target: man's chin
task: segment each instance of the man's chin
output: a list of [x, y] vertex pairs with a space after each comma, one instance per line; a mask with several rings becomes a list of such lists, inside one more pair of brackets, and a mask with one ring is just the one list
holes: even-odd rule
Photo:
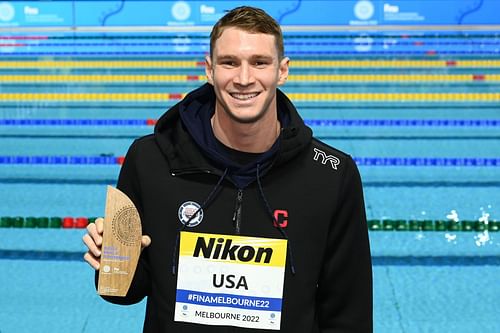
[[261, 110], [258, 112], [254, 112], [250, 110], [246, 110], [248, 111], [244, 113], [238, 113], [234, 112], [229, 108], [224, 108], [226, 114], [235, 122], [242, 124], [249, 124], [257, 122], [263, 118], [265, 114], [265, 112]]
[[251, 115], [238, 115], [229, 111], [227, 113], [232, 120], [237, 123], [244, 124], [250, 124], [255, 123], [262, 119], [265, 113], [263, 112], [257, 114]]

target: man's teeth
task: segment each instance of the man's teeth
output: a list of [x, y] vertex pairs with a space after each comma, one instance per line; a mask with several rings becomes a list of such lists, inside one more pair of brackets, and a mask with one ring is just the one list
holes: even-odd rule
[[233, 93], [230, 95], [234, 98], [241, 100], [247, 100], [255, 97], [259, 94], [257, 93], [247, 94], [237, 93]]

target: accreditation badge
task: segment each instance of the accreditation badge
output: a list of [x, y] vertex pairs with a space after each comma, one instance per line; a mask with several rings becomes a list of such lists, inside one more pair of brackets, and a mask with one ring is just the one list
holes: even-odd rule
[[186, 232], [182, 231], [180, 238], [180, 244], [175, 313], [174, 320], [207, 325], [222, 325], [259, 329], [280, 330], [285, 265], [286, 261], [287, 240], [266, 238]]

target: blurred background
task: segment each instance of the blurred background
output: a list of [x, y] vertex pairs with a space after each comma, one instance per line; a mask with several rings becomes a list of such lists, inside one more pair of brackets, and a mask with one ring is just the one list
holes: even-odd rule
[[[500, 332], [500, 232], [500, 0], [414, 1], [410, 0], [334, 1], [248, 1], [244, 4], [263, 8], [283, 26], [286, 53], [291, 59], [289, 80], [282, 90], [291, 98], [316, 137], [352, 155], [358, 165], [363, 179], [374, 269], [374, 310], [375, 332]], [[124, 156], [133, 139], [152, 132], [156, 119], [188, 92], [204, 83], [204, 56], [209, 50], [208, 36], [212, 26], [227, 10], [242, 4], [236, 1], [0, 1], [0, 333], [39, 332], [141, 332], [145, 302], [127, 308], [105, 303], [95, 293], [92, 270], [82, 259], [84, 248], [81, 239], [87, 225], [103, 214], [107, 184], [114, 185]]]

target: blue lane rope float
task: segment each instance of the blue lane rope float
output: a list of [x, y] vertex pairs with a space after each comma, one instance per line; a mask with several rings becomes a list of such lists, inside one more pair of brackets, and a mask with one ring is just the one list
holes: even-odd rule
[[[374, 56], [385, 55], [416, 55], [418, 56], [425, 55], [500, 55], [500, 50], [485, 51], [479, 50], [462, 50], [458, 51], [448, 50], [442, 50], [438, 51], [432, 50], [423, 50], [421, 51], [372, 51], [361, 54], [359, 51], [292, 51], [286, 52], [290, 55], [329, 55], [327, 56], [340, 55]], [[173, 55], [184, 56], [202, 56], [206, 55], [206, 51], [123, 51], [119, 52], [113, 51], [85, 51], [79, 52], [70, 51], [66, 52], [4, 52], [4, 55], [27, 56], [95, 56], [110, 55], [117, 56], [138, 55], [142, 56], [149, 55]]]
[[[500, 127], [500, 119], [305, 119], [304, 121], [308, 126], [321, 127], [346, 126], [371, 127]], [[146, 126], [154, 125], [157, 121], [153, 119], [0, 119], [0, 126]]]
[[[392, 33], [389, 31], [373, 31], [370, 35], [371, 38], [378, 39], [400, 39], [404, 40], [413, 39], [419, 40], [424, 39], [429, 39], [433, 40], [440, 39], [457, 39], [467, 41], [474, 39], [483, 39], [490, 40], [496, 38], [498, 34], [496, 31], [487, 31], [479, 33], [471, 32], [466, 35], [459, 33], [454, 33], [440, 31], [436, 30], [437, 31], [417, 32], [413, 35]], [[179, 37], [175, 34], [171, 35], [160, 34], [146, 35], [114, 35], [89, 34], [85, 35], [77, 35], [65, 36], [57, 35], [51, 36], [47, 35], [43, 36], [38, 35], [24, 36], [0, 36], [0, 40], [24, 40], [29, 41], [34, 40], [38, 41], [53, 40], [141, 40], [152, 39], [157, 40], [174, 39]], [[340, 32], [325, 32], [321, 34], [293, 34], [289, 32], [284, 32], [284, 39], [297, 39], [301, 40], [306, 39], [347, 39], [358, 38], [359, 34]], [[186, 37], [190, 39], [201, 39], [206, 40], [209, 38], [204, 34], [188, 34]]]
[[324, 127], [337, 126], [358, 126], [381, 127], [392, 126], [397, 127], [399, 126], [404, 127], [418, 127], [422, 126], [429, 127], [496, 127], [500, 126], [500, 120], [496, 119], [419, 119], [319, 119], [315, 120], [305, 120], [305, 123], [310, 126]]
[[[354, 157], [354, 161], [360, 166], [383, 166], [412, 167], [500, 167], [500, 157], [489, 158], [487, 157], [477, 157], [479, 158], [465, 157], [456, 158], [450, 157]], [[123, 164], [124, 156], [26, 156], [0, 156], [0, 164], [25, 164], [34, 165], [38, 164], [81, 165], [108, 165]]]
[[[177, 42], [138, 42], [134, 43], [128, 42], [116, 42], [112, 43], [106, 42], [83, 43], [79, 42], [71, 43], [23, 43], [22, 46], [39, 47], [91, 47], [130, 46], [209, 46], [209, 41], [205, 42], [191, 42], [187, 43]], [[451, 42], [442, 41], [436, 42], [423, 42], [422, 45], [415, 41], [400, 41], [395, 46], [476, 46], [483, 46], [500, 45], [500, 42], [482, 41], [465, 41]], [[356, 42], [352, 41], [340, 42], [314, 42], [285, 42], [285, 46], [353, 46], [362, 45], [383, 46], [388, 44], [384, 42]]]
[[427, 167], [495, 167], [500, 166], [500, 158], [448, 158], [444, 157], [440, 158], [416, 157], [402, 157], [404, 158], [396, 157], [353, 157], [358, 166], [398, 166]]
[[150, 119], [0, 119], [0, 125], [3, 126], [140, 126], [149, 125]]

